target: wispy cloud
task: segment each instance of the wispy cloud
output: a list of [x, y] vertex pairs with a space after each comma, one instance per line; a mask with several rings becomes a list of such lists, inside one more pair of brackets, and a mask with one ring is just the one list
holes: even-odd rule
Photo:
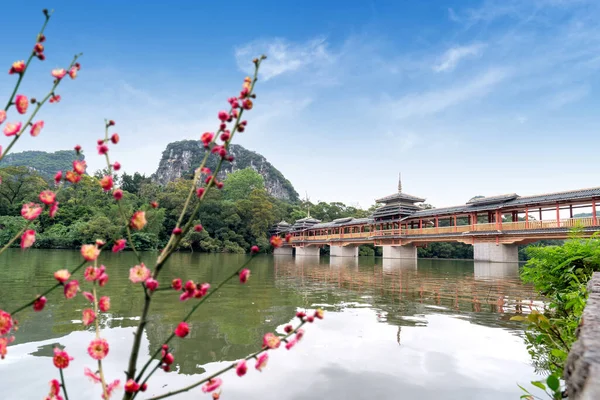
[[246, 72], [250, 72], [252, 68], [251, 60], [258, 55], [265, 54], [268, 58], [268, 62], [261, 67], [261, 74], [264, 80], [268, 80], [282, 74], [297, 71], [312, 64], [332, 61], [334, 57], [328, 50], [328, 44], [325, 38], [320, 37], [301, 43], [295, 43], [279, 38], [267, 40], [256, 40], [236, 49], [235, 54], [236, 60], [239, 68]]
[[562, 107], [568, 104], [576, 102], [582, 99], [588, 95], [590, 91], [589, 86], [585, 85], [580, 86], [566, 89], [555, 94], [550, 97], [548, 103], [550, 108], [557, 109]]
[[469, 57], [477, 56], [481, 54], [485, 46], [481, 43], [475, 43], [470, 45], [453, 47], [449, 49], [443, 54], [438, 63], [433, 66], [433, 70], [436, 72], [441, 72], [453, 70], [462, 59]]
[[393, 102], [393, 111], [392, 116], [398, 119], [402, 119], [410, 117], [420, 117], [440, 112], [448, 108], [488, 94], [492, 89], [509, 76], [510, 70], [503, 68], [493, 68], [471, 80], [458, 85], [443, 89], [420, 93], [407, 95]]

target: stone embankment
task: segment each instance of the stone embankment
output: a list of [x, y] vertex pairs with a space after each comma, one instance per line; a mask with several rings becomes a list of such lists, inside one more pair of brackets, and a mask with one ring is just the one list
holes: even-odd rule
[[582, 321], [577, 333], [578, 339], [572, 347], [568, 357], [564, 375], [567, 385], [567, 389], [570, 400], [596, 400], [600, 399], [600, 272], [595, 272], [588, 285], [589, 296], [587, 304], [583, 314]]

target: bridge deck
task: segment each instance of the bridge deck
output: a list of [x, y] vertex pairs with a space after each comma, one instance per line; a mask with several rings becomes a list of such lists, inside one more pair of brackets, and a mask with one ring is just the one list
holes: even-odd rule
[[385, 244], [389, 241], [398, 240], [408, 242], [454, 241], [473, 242], [490, 240], [483, 237], [496, 237], [498, 242], [508, 242], [513, 243], [531, 241], [547, 238], [558, 239], [562, 238], [566, 239], [573, 228], [581, 228], [583, 236], [588, 236], [600, 230], [599, 222], [591, 217], [554, 220], [505, 222], [440, 227], [418, 228], [414, 229], [400, 228], [379, 230], [367, 225], [362, 226], [369, 229], [368, 231], [346, 233], [314, 234], [315, 232], [307, 231], [302, 235], [293, 236], [291, 240], [292, 244], [302, 245], [307, 244], [324, 244], [340, 242], [347, 244], [362, 244], [366, 243]]

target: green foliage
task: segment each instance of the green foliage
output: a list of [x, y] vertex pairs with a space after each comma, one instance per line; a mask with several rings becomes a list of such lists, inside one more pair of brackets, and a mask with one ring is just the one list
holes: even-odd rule
[[233, 172], [228, 175], [224, 181], [225, 185], [223, 188], [223, 198], [226, 200], [235, 201], [235, 200], [247, 198], [254, 189], [264, 189], [264, 178], [250, 167], [244, 169]]
[[21, 208], [23, 203], [33, 201], [37, 201], [39, 192], [46, 187], [46, 182], [38, 173], [31, 169], [23, 166], [8, 166], [0, 169], [0, 178], [2, 182], [0, 185], [0, 215], [8, 215], [18, 213]]
[[473, 259], [473, 247], [469, 245], [462, 243], [437, 242], [428, 244], [427, 247], [422, 247], [418, 248], [418, 257], [425, 258], [441, 258], [464, 259]]
[[548, 299], [548, 304], [543, 313], [535, 311], [527, 316], [516, 316], [511, 319], [527, 322], [528, 328], [526, 334], [526, 344], [536, 369], [549, 374], [546, 384], [540, 382], [532, 383], [545, 391], [547, 384], [551, 398], [562, 398], [557, 396], [561, 391], [557, 384], [558, 380], [563, 374], [567, 356], [576, 338], [576, 330], [580, 323], [587, 297], [586, 285], [594, 272], [600, 270], [600, 241], [596, 236], [589, 239], [578, 238], [578, 232], [574, 232], [571, 239], [567, 241], [561, 246], [530, 247], [526, 250], [530, 257], [521, 274], [523, 281], [533, 284], [537, 291]]
[[[6, 245], [25, 225], [26, 221], [22, 217], [12, 216], [0, 216], [0, 246]], [[16, 242], [15, 245], [19, 245]]]
[[139, 195], [144, 185], [151, 184], [151, 179], [137, 172], [136, 171], [133, 175], [129, 175], [125, 172], [121, 177], [121, 189], [130, 193]]
[[368, 245], [363, 245], [359, 246], [359, 256], [375, 256], [375, 246], [370, 244]]
[[84, 159], [83, 154], [76, 156], [73, 150], [62, 150], [52, 153], [41, 151], [26, 151], [18, 153], [8, 153], [0, 162], [0, 168], [4, 168], [10, 166], [18, 166], [25, 167], [34, 171], [42, 177], [46, 179], [51, 179], [57, 171], [66, 171], [72, 168], [72, 163], [74, 159]]

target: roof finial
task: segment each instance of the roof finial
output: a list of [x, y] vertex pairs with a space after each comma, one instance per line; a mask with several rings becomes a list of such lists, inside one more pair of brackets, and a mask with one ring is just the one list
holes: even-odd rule
[[309, 193], [305, 192], [306, 199], [307, 205], [306, 204], [307, 208], [307, 218], [310, 218], [310, 197], [309, 199], [308, 194]]
[[401, 176], [401, 172], [399, 172], [398, 190], [398, 193], [402, 193], [402, 187]]

